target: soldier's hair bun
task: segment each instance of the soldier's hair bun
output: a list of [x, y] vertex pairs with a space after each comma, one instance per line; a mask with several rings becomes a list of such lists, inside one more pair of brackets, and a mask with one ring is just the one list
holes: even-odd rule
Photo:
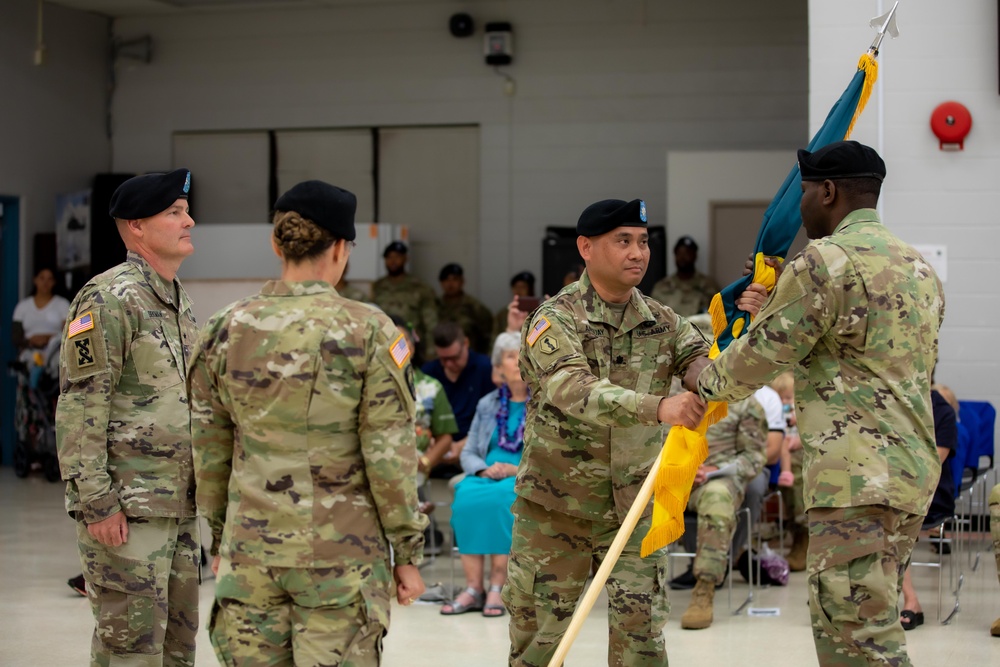
[[327, 250], [338, 240], [328, 231], [293, 211], [283, 212], [278, 211], [274, 216], [274, 237], [277, 245], [286, 261], [295, 263], [315, 257]]

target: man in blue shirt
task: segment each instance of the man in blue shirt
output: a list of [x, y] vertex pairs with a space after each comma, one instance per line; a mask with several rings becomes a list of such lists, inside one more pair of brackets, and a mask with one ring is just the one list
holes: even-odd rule
[[479, 400], [496, 388], [493, 378], [493, 368], [489, 357], [470, 349], [468, 338], [456, 322], [441, 322], [434, 329], [432, 333], [434, 347], [438, 358], [427, 363], [422, 367], [423, 372], [441, 382], [456, 418], [458, 432], [454, 434], [451, 449], [432, 473], [431, 477], [447, 477], [461, 473], [459, 457], [466, 440]]

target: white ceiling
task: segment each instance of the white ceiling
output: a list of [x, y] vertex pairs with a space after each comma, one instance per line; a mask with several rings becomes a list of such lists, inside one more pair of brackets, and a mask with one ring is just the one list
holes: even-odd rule
[[[378, 3], [384, 5], [409, 5], [429, 2], [433, 0], [44, 0], [48, 3], [84, 11], [92, 12], [116, 18], [156, 14], [172, 14], [205, 11], [241, 11], [267, 9], [291, 9], [331, 7]], [[456, 3], [456, 9], [467, 3]]]

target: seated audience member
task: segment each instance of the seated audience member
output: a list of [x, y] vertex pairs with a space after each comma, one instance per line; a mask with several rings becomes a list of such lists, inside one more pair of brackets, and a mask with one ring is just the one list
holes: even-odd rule
[[[998, 580], [1000, 580], [1000, 482], [993, 487], [989, 497], [990, 519], [991, 532], [996, 561], [996, 567], [998, 574]], [[991, 635], [995, 637], [1000, 637], [1000, 617], [991, 625]]]
[[715, 588], [724, 581], [728, 562], [728, 551], [736, 526], [736, 512], [742, 503], [747, 485], [762, 472], [765, 460], [766, 434], [767, 424], [762, 406], [753, 396], [729, 405], [728, 416], [709, 428], [706, 434], [709, 450], [707, 459], [697, 472], [687, 509], [697, 512], [697, 547], [693, 567], [693, 574], [696, 580], [690, 604], [680, 620], [683, 629], [701, 629], [709, 627], [713, 620], [713, 604]]
[[438, 309], [438, 322], [450, 321], [457, 322], [469, 339], [472, 349], [483, 354], [488, 352], [492, 334], [492, 316], [487, 308], [479, 300], [464, 292], [464, 271], [461, 265], [453, 262], [444, 266], [439, 273], [439, 278], [442, 294]]
[[[951, 465], [958, 439], [957, 413], [936, 386], [931, 391], [936, 448], [942, 466], [940, 479], [923, 525], [929, 528], [954, 515], [955, 507], [955, 488]], [[900, 614], [900, 622], [904, 630], [912, 630], [924, 623], [924, 615], [911, 576], [911, 566], [907, 565], [902, 582], [903, 605]], [[939, 544], [938, 549], [943, 548], [944, 544]]]
[[441, 383], [455, 416], [458, 429], [453, 436], [451, 448], [444, 456], [440, 465], [432, 476], [448, 477], [460, 473], [459, 456], [472, 423], [479, 400], [496, 388], [492, 379], [493, 370], [490, 358], [471, 349], [467, 338], [459, 325], [453, 322], [442, 322], [433, 330], [433, 346], [438, 358], [423, 365], [423, 372]]
[[669, 307], [679, 315], [688, 316], [706, 312], [714, 295], [720, 290], [714, 279], [695, 271], [698, 249], [698, 244], [689, 236], [682, 236], [675, 245], [674, 252], [676, 271], [673, 275], [663, 278], [654, 285], [650, 297]]
[[794, 381], [793, 374], [789, 371], [777, 376], [771, 383], [771, 387], [777, 391], [782, 401], [787, 428], [782, 451], [782, 468], [781, 475], [785, 476], [784, 483], [779, 475], [778, 485], [781, 491], [785, 507], [784, 518], [786, 529], [791, 531], [793, 541], [787, 557], [790, 572], [805, 571], [808, 545], [808, 531], [805, 511], [802, 467], [804, 455], [798, 433], [793, 391]]
[[387, 314], [400, 316], [412, 330], [424, 359], [431, 359], [435, 354], [430, 342], [430, 335], [437, 323], [437, 300], [433, 290], [416, 277], [407, 273], [405, 269], [408, 255], [407, 245], [400, 241], [394, 241], [385, 248], [383, 255], [385, 266], [388, 274], [374, 282], [372, 286], [372, 302]]
[[54, 292], [56, 285], [55, 275], [50, 268], [42, 268], [35, 274], [30, 296], [18, 302], [14, 309], [11, 328], [12, 342], [19, 352], [19, 359], [29, 364], [35, 363], [37, 353], [41, 366], [45, 365], [54, 351], [58, 349], [61, 340], [60, 336], [70, 305], [68, 301]]
[[[452, 615], [481, 610], [484, 616], [496, 617], [505, 614], [500, 593], [506, 580], [508, 556], [511, 546], [513, 515], [510, 508], [515, 498], [514, 481], [522, 453], [528, 389], [520, 374], [518, 363], [520, 347], [520, 335], [506, 331], [499, 336], [494, 346], [492, 362], [499, 370], [502, 385], [479, 401], [467, 443], [461, 454], [462, 467], [467, 476], [456, 485], [452, 511], [452, 525], [468, 587], [441, 609], [441, 614]], [[484, 564], [486, 554], [491, 558], [488, 591], [484, 591]]]
[[[531, 296], [535, 296], [535, 276], [530, 272], [524, 271], [515, 275], [511, 278], [510, 285], [512, 297]], [[497, 311], [494, 317], [493, 332], [493, 340], [501, 333], [508, 330], [508, 313], [509, 303]]]

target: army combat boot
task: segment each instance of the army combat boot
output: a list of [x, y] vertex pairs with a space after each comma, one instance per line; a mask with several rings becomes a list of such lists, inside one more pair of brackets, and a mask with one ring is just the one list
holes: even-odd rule
[[806, 560], [808, 545], [808, 530], [803, 526], [797, 525], [793, 525], [792, 529], [793, 535], [793, 543], [787, 557], [790, 572], [799, 572], [806, 570]]
[[713, 621], [713, 605], [715, 589], [715, 582], [707, 578], [700, 578], [693, 590], [691, 601], [681, 620], [681, 628], [686, 629], [703, 629], [709, 627]]
[[991, 625], [991, 635], [995, 637], [1000, 637], [1000, 617]]

